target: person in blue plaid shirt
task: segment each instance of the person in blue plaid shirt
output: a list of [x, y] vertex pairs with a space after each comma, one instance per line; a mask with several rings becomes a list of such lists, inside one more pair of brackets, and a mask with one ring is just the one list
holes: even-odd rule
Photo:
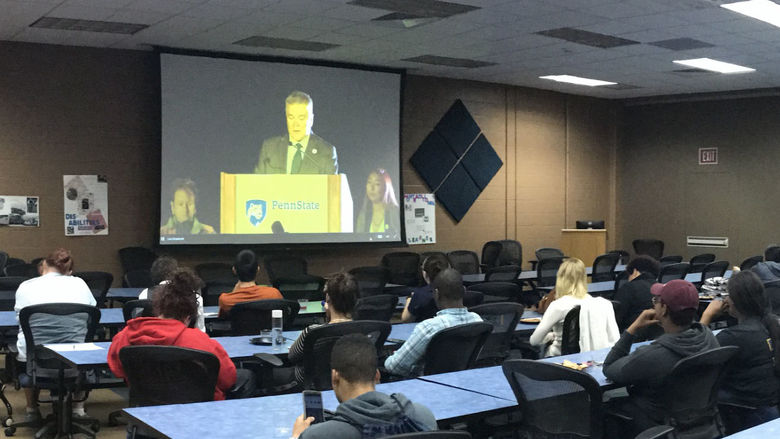
[[461, 274], [456, 270], [449, 268], [441, 272], [436, 277], [433, 283], [433, 292], [436, 303], [440, 310], [435, 317], [423, 321], [417, 324], [409, 338], [398, 350], [385, 361], [385, 368], [392, 374], [401, 376], [410, 377], [418, 375], [422, 370], [422, 360], [428, 344], [433, 336], [441, 330], [458, 325], [483, 321], [478, 314], [468, 311], [463, 304], [464, 289]]

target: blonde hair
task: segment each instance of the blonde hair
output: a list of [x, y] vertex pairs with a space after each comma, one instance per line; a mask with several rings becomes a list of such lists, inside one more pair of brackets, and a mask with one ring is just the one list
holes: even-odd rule
[[556, 299], [570, 294], [576, 298], [583, 298], [587, 296], [586, 271], [584, 263], [580, 260], [576, 258], [567, 258], [560, 266], [557, 273], [555, 289], [556, 293]]

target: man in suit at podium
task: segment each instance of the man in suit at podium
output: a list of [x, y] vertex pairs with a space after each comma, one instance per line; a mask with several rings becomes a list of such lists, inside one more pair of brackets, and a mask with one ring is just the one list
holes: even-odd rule
[[309, 95], [300, 91], [294, 91], [285, 99], [285, 107], [288, 135], [273, 137], [264, 141], [261, 148], [258, 162], [253, 172], [259, 174], [338, 174], [337, 152], [335, 147], [311, 131], [313, 123], [313, 102]]

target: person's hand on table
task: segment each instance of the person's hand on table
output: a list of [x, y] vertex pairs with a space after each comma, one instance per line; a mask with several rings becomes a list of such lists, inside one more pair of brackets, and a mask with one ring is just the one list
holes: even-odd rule
[[727, 303], [723, 300], [712, 300], [704, 311], [700, 320], [701, 325], [707, 325], [720, 316], [726, 313], [728, 307]]
[[291, 439], [297, 439], [301, 433], [311, 425], [314, 421], [314, 417], [309, 417], [304, 419], [304, 415], [302, 413], [295, 421], [292, 433]]
[[639, 315], [633, 323], [629, 326], [627, 330], [630, 334], [635, 335], [638, 330], [651, 325], [659, 323], [654, 309], [646, 309]]

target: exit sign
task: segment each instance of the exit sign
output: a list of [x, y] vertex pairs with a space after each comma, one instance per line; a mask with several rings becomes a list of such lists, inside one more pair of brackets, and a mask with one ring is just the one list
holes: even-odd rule
[[699, 161], [699, 165], [705, 165], [718, 164], [718, 148], [699, 148], [698, 152]]

